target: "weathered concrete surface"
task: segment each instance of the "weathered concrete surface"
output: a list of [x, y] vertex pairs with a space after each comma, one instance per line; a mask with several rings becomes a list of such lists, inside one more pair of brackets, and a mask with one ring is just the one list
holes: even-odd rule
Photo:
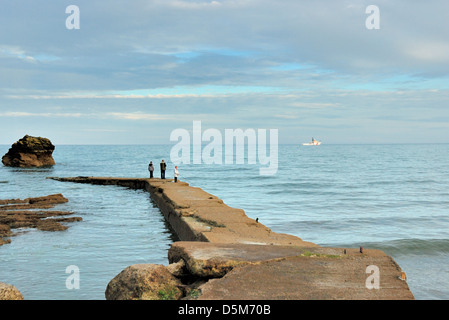
[[[390, 257], [361, 257], [357, 258], [353, 257], [335, 259], [323, 257], [314, 258], [297, 256], [275, 261], [270, 261], [234, 269], [222, 278], [211, 280], [199, 288], [203, 294], [197, 299], [204, 300], [222, 300], [226, 299], [251, 300], [347, 300], [351, 299], [360, 300], [405, 300], [414, 299], [406, 283], [399, 279], [400, 272], [396, 269], [396, 265]], [[366, 266], [374, 264], [380, 268], [380, 289], [368, 289], [365, 283], [369, 275], [365, 273]]]
[[[169, 263], [175, 263], [183, 260], [189, 273], [198, 277], [209, 278], [215, 278], [223, 276], [236, 267], [265, 261], [300, 255], [308, 250], [309, 248], [294, 246], [261, 245], [230, 243], [191, 242], [180, 241], [172, 244], [168, 254]], [[312, 247], [316, 249], [320, 249], [320, 247]]]
[[[197, 288], [202, 293], [197, 299], [202, 300], [285, 300], [366, 299], [375, 300], [414, 299], [405, 280], [401, 280], [402, 271], [392, 258], [377, 250], [363, 250], [363, 254], [357, 249], [312, 247], [308, 248], [291, 246], [267, 246], [232, 244], [220, 244], [193, 242], [178, 242], [173, 244], [169, 252], [169, 259], [171, 263], [180, 259], [184, 260], [189, 271], [199, 277], [213, 277], [218, 279], [212, 279]], [[367, 268], [371, 264], [379, 268], [379, 288], [367, 289], [366, 282], [372, 271], [367, 274]]]
[[[246, 216], [243, 210], [229, 207], [220, 199], [199, 188], [192, 187], [183, 182], [174, 183], [170, 180], [152, 179], [78, 177], [74, 178], [51, 178], [56, 180], [104, 185], [116, 185], [150, 191], [153, 200], [160, 209], [169, 224], [181, 241], [173, 243], [169, 251], [169, 271], [175, 263], [182, 265], [182, 270], [175, 268], [179, 279], [189, 279], [189, 292], [200, 291], [199, 299], [211, 300], [234, 299], [292, 299], [296, 300], [313, 299], [398, 299], [403, 300], [414, 299], [405, 280], [405, 275], [393, 259], [381, 251], [364, 249], [362, 254], [358, 248], [324, 248], [291, 235], [275, 233], [265, 226]], [[371, 274], [367, 272], [367, 267], [373, 265], [379, 268], [380, 289], [367, 289], [367, 280]]]

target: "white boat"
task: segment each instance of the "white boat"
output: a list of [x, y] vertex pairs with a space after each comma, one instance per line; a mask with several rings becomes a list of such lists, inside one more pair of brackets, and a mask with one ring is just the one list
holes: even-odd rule
[[304, 143], [301, 145], [306, 146], [317, 146], [321, 144], [321, 141], [316, 140], [313, 138], [312, 137], [312, 141], [308, 143]]

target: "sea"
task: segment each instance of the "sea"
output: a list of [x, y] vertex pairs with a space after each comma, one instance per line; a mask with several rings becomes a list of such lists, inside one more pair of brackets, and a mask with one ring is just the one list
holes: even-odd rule
[[[243, 209], [247, 215], [265, 225], [275, 232], [291, 234], [325, 247], [369, 248], [382, 250], [396, 261], [406, 274], [408, 285], [417, 300], [449, 300], [449, 144], [391, 144], [329, 145], [323, 144], [319, 146], [279, 145], [277, 171], [274, 175], [260, 175], [261, 164], [238, 163], [224, 164], [179, 164], [180, 179], [219, 197], [229, 206]], [[104, 300], [107, 283], [128, 266], [143, 263], [168, 264], [167, 252], [173, 242], [179, 240], [171, 232], [162, 215], [147, 192], [115, 186], [100, 186], [54, 181], [47, 177], [103, 176], [144, 178], [150, 176], [146, 168], [151, 160], [156, 166], [155, 176], [159, 175], [159, 162], [163, 159], [168, 163], [167, 178], [172, 178], [173, 165], [169, 156], [174, 145], [57, 145], [53, 155], [57, 165], [47, 168], [22, 169], [0, 166], [0, 199], [12, 199], [44, 196], [57, 193], [63, 194], [70, 202], [56, 206], [57, 210], [69, 211], [84, 220], [65, 224], [70, 227], [66, 231], [51, 232], [32, 229], [13, 229], [18, 234], [11, 238], [11, 243], [0, 246], [0, 281], [16, 286], [27, 300]], [[0, 155], [6, 154], [10, 146], [0, 145]], [[74, 285], [74, 269], [79, 281]]]

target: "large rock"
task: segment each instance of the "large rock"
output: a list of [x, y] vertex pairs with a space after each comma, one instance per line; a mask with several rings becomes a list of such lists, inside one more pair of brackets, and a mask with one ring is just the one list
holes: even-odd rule
[[11, 285], [10, 285], [0, 282], [0, 300], [24, 300], [23, 296], [17, 288]]
[[178, 300], [183, 294], [181, 281], [172, 275], [166, 267], [162, 265], [148, 264], [136, 264], [126, 268], [110, 281], [105, 292], [105, 296], [107, 300]]
[[2, 162], [5, 166], [16, 167], [34, 167], [49, 166], [56, 165], [52, 155], [55, 147], [48, 138], [34, 137], [25, 135], [23, 138], [13, 144], [8, 153], [3, 156]]

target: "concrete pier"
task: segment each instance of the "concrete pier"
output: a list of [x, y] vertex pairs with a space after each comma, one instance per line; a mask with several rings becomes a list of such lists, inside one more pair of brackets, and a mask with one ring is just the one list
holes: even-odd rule
[[246, 216], [244, 211], [227, 206], [221, 199], [198, 188], [190, 186], [185, 182], [174, 183], [171, 179], [143, 179], [99, 177], [75, 177], [73, 178], [50, 178], [56, 180], [61, 181], [102, 185], [114, 185], [137, 189], [143, 189], [148, 191], [156, 205], [157, 205], [172, 229], [181, 241], [200, 241], [218, 243], [234, 243], [268, 245], [292, 245], [306, 247], [311, 247], [316, 245], [291, 235], [272, 232], [269, 228]]
[[346, 248], [329, 248], [305, 241], [295, 236], [274, 232], [262, 224], [246, 216], [244, 210], [229, 207], [219, 198], [185, 182], [175, 183], [171, 180], [129, 178], [85, 177], [57, 178], [51, 177], [56, 181], [120, 186], [148, 191], [173, 231], [181, 241], [174, 243], [168, 253], [170, 265], [182, 262], [183, 273], [201, 280], [194, 288], [202, 293], [195, 299], [213, 300], [232, 299], [286, 299], [293, 300], [316, 299], [394, 299], [405, 300], [414, 299], [405, 279], [405, 274], [394, 260], [381, 251], [372, 249]]

